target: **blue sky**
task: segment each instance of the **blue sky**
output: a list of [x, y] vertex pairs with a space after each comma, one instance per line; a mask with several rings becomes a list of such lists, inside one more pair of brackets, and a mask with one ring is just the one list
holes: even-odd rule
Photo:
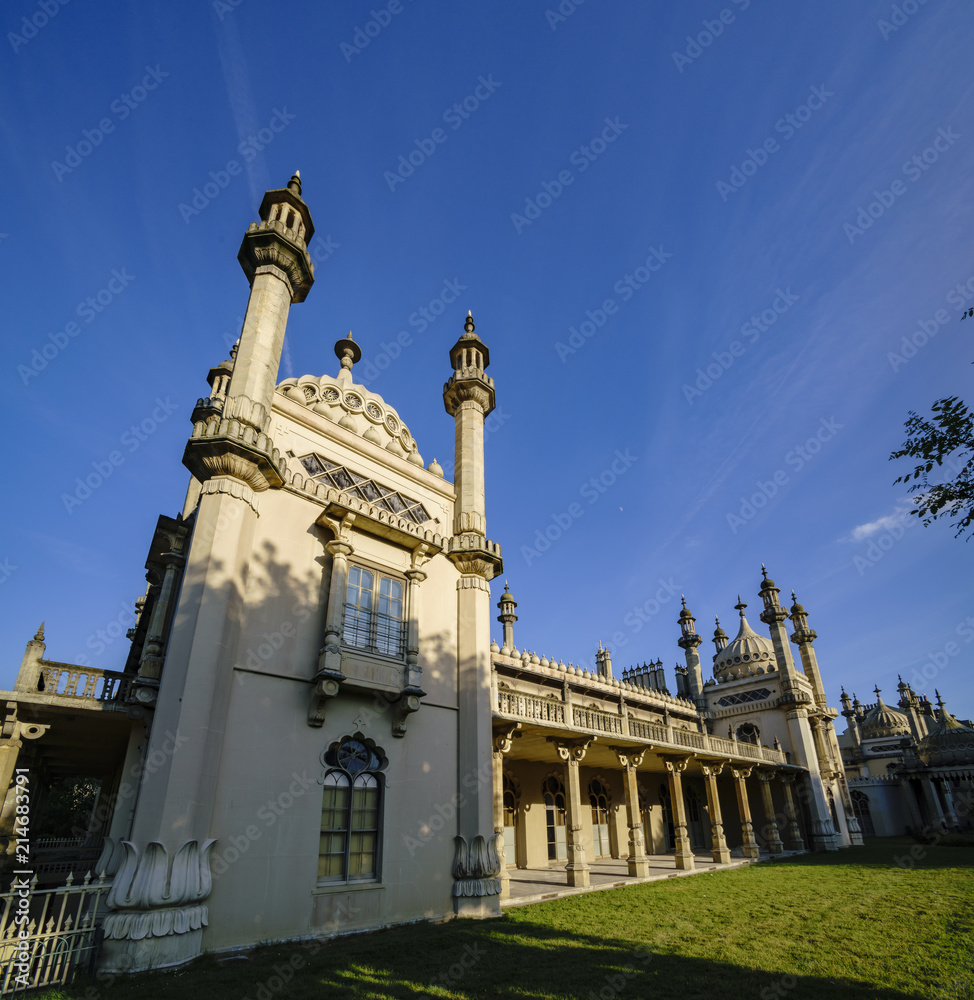
[[[424, 458], [452, 466], [453, 425], [440, 400], [449, 354], [469, 307], [490, 350], [498, 403], [487, 440], [488, 534], [504, 546], [505, 574], [518, 603], [517, 645], [572, 662], [590, 661], [600, 640], [612, 647], [615, 669], [660, 656], [673, 683], [680, 592], [685, 593], [709, 652], [715, 613], [733, 635], [739, 591], [757, 623], [760, 563], [808, 609], [830, 702], [837, 705], [840, 682], [869, 702], [874, 684], [894, 701], [897, 673], [943, 695], [957, 714], [974, 715], [972, 549], [946, 523], [917, 527], [887, 455], [903, 441], [906, 414], [950, 394], [971, 400], [974, 321], [959, 321], [962, 304], [974, 305], [973, 7], [961, 2], [770, 3], [765, 0], [605, 4], [523, 0], [493, 4], [180, 2], [134, 4], [13, 0], [3, 8], [1, 256], [7, 331], [0, 344], [0, 411], [9, 433], [0, 556], [1, 686], [11, 687], [25, 643], [46, 618], [49, 658], [119, 668], [155, 517], [180, 510], [188, 475], [180, 464], [193, 404], [238, 331], [249, 292], [235, 253], [265, 189], [283, 186], [298, 167], [316, 226], [317, 281], [306, 302], [292, 309], [280, 378], [337, 371], [332, 345], [351, 328], [375, 377], [370, 382], [407, 420]], [[87, 497], [76, 483], [109, 463], [110, 473]], [[438, 303], [446, 286], [461, 286], [455, 303]]]

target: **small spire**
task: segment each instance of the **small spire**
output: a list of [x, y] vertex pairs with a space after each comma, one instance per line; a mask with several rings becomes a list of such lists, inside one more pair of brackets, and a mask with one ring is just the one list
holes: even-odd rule
[[474, 322], [472, 318], [472, 311], [468, 309], [468, 315], [466, 320], [464, 324], [464, 329], [467, 334], [471, 334], [474, 332], [475, 328]]
[[741, 618], [744, 618], [744, 610], [748, 605], [742, 601], [740, 595], [738, 595], [738, 604], [734, 606], [736, 610], [738, 610]]
[[300, 175], [300, 171], [296, 169], [294, 174], [287, 185], [288, 190], [289, 190], [300, 198], [302, 191], [302, 187]]
[[877, 687], [879, 686], [874, 686], [874, 692], [876, 693], [878, 701], [879, 700], [881, 700], [880, 695], [882, 690]]
[[230, 351], [230, 360], [235, 363], [240, 344], [240, 339], [238, 338], [232, 347]]
[[354, 363], [360, 360], [362, 353], [360, 346], [356, 343], [352, 337], [350, 330], [348, 337], [337, 341], [334, 348], [336, 356], [340, 359], [342, 369], [350, 372]]
[[43, 620], [34, 636], [34, 641], [41, 642], [45, 642], [45, 623]]
[[945, 708], [945, 704], [938, 689], [935, 689], [935, 693], [937, 701], [938, 708], [943, 709]]
[[683, 608], [686, 609], [686, 604], [685, 597], [686, 596], [681, 594], [681, 603]]

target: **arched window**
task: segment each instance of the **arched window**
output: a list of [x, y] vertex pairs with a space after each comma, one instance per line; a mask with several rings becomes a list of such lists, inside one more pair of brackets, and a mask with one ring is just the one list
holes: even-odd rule
[[594, 857], [603, 857], [612, 855], [609, 839], [609, 797], [607, 789], [601, 779], [595, 777], [589, 784], [589, 795], [592, 814], [593, 842]]
[[567, 860], [567, 846], [565, 810], [566, 802], [564, 785], [560, 778], [550, 775], [543, 783], [543, 796], [546, 812], [548, 860]]
[[659, 799], [661, 807], [665, 845], [665, 851], [670, 852], [675, 850], [675, 829], [673, 819], [672, 805], [669, 790], [666, 784], [660, 784]]
[[323, 791], [319, 849], [318, 881], [323, 883], [377, 880], [379, 876], [379, 850], [381, 837], [382, 771], [388, 763], [383, 751], [360, 732], [331, 744], [321, 757], [325, 771], [320, 781]]
[[870, 802], [867, 794], [858, 789], [851, 792], [851, 797], [854, 814], [859, 821], [860, 827], [864, 836], [876, 836], [875, 829], [871, 816]]
[[739, 742], [746, 742], [755, 745], [760, 745], [760, 733], [758, 728], [752, 723], [745, 723], [738, 727], [736, 735]]

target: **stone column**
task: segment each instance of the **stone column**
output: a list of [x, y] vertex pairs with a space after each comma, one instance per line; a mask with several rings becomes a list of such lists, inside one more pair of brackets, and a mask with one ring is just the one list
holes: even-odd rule
[[[507, 852], [504, 837], [503, 774], [503, 758], [511, 749], [514, 736], [521, 728], [522, 723], [515, 723], [496, 733], [493, 742], [493, 791], [495, 840], [500, 867], [500, 899], [510, 898], [510, 877], [507, 867]], [[512, 856], [516, 849], [516, 845], [511, 845]]]
[[345, 678], [341, 668], [341, 646], [348, 572], [348, 558], [354, 551], [351, 541], [351, 530], [357, 515], [349, 513], [339, 522], [329, 519], [318, 522], [336, 532], [336, 538], [327, 542], [324, 546], [332, 557], [332, 562], [326, 622], [322, 646], [319, 652], [318, 668], [313, 681], [314, 685], [309, 704], [308, 725], [319, 728], [324, 724], [327, 701], [337, 695]]
[[781, 854], [784, 850], [784, 846], [780, 836], [774, 808], [770, 784], [774, 773], [759, 768], [757, 776], [761, 786], [762, 801], [766, 819], [766, 825], [763, 829], [768, 830], [768, 849], [770, 854]]
[[702, 763], [701, 768], [705, 778], [709, 814], [711, 822], [712, 838], [712, 857], [715, 862], [725, 864], [730, 862], [731, 856], [725, 837], [716, 778], [721, 772], [726, 763], [722, 762], [714, 762]]
[[682, 774], [686, 769], [690, 757], [671, 757], [660, 755], [668, 774], [670, 795], [675, 831], [675, 867], [679, 870], [694, 870], [695, 862], [689, 838], [682, 784]]
[[645, 750], [634, 751], [624, 748], [616, 748], [617, 757], [623, 769], [623, 781], [629, 840], [629, 853], [627, 859], [628, 872], [631, 877], [645, 878], [649, 876], [649, 862], [644, 849], [643, 836], [636, 773], [644, 758]]
[[928, 774], [921, 778], [921, 784], [928, 806], [931, 816], [931, 824], [938, 827], [946, 828], [947, 822], [946, 817], [939, 799], [933, 780]]
[[950, 829], [956, 830], [960, 827], [954, 806], [953, 796], [948, 777], [942, 776], [938, 779], [942, 790], [945, 806], [946, 820]]
[[393, 736], [401, 738], [405, 736], [407, 717], [418, 710], [425, 693], [422, 689], [422, 669], [419, 662], [419, 622], [421, 618], [421, 585], [428, 576], [420, 567], [426, 562], [427, 544], [422, 544], [413, 551], [410, 569], [405, 572], [407, 583], [407, 603], [408, 615], [407, 622], [406, 665], [403, 681], [403, 688], [398, 700], [393, 707]]
[[590, 883], [590, 870], [585, 858], [582, 830], [583, 807], [582, 809], [579, 768], [580, 764], [594, 738], [577, 741], [566, 741], [549, 737], [565, 765], [567, 849], [568, 857], [566, 868], [568, 885], [576, 887], [588, 887]]
[[797, 813], [794, 795], [795, 775], [791, 773], [779, 772], [779, 777], [782, 783], [785, 799], [785, 814], [787, 818], [787, 824], [785, 845], [788, 851], [805, 851], [805, 847], [797, 820]]
[[741, 824], [743, 843], [743, 853], [746, 858], [758, 859], [760, 855], [759, 849], [754, 836], [752, 820], [745, 780], [751, 773], [751, 767], [745, 768], [733, 768], [732, 772], [734, 779]]
[[[6, 704], [6, 715], [0, 731], [0, 788], [4, 797], [0, 804], [0, 843], [6, 856], [16, 855], [17, 840], [16, 819], [16, 790], [15, 773], [24, 739], [35, 740], [46, 734], [51, 726], [21, 722], [17, 717], [17, 702], [11, 701]], [[26, 790], [33, 800], [38, 790], [27, 787]]]
[[786, 713], [796, 763], [806, 769], [810, 795], [808, 805], [811, 815], [809, 832], [812, 850], [826, 851], [837, 850], [836, 835], [816, 752], [806, 708], [797, 706]]

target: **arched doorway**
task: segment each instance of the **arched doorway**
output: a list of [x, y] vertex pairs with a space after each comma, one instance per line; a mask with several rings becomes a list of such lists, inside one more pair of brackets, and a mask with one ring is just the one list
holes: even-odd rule
[[872, 837], [876, 835], [874, 825], [871, 817], [869, 797], [860, 790], [853, 790], [851, 793], [852, 804], [854, 813], [859, 822], [863, 835]]
[[611, 851], [609, 831], [609, 794], [602, 780], [596, 776], [590, 783], [589, 788], [592, 822], [593, 855], [597, 858], [611, 856]]
[[543, 783], [543, 798], [546, 814], [548, 861], [567, 860], [567, 836], [565, 812], [566, 802], [564, 785], [561, 779], [555, 776], [549, 776]]
[[519, 811], [519, 795], [514, 780], [507, 774], [503, 778], [503, 803], [504, 843], [506, 864], [509, 868], [517, 866]]
[[662, 814], [662, 822], [664, 837], [664, 849], [667, 853], [675, 851], [675, 827], [674, 827], [672, 806], [669, 789], [665, 783], [660, 785], [659, 798]]

